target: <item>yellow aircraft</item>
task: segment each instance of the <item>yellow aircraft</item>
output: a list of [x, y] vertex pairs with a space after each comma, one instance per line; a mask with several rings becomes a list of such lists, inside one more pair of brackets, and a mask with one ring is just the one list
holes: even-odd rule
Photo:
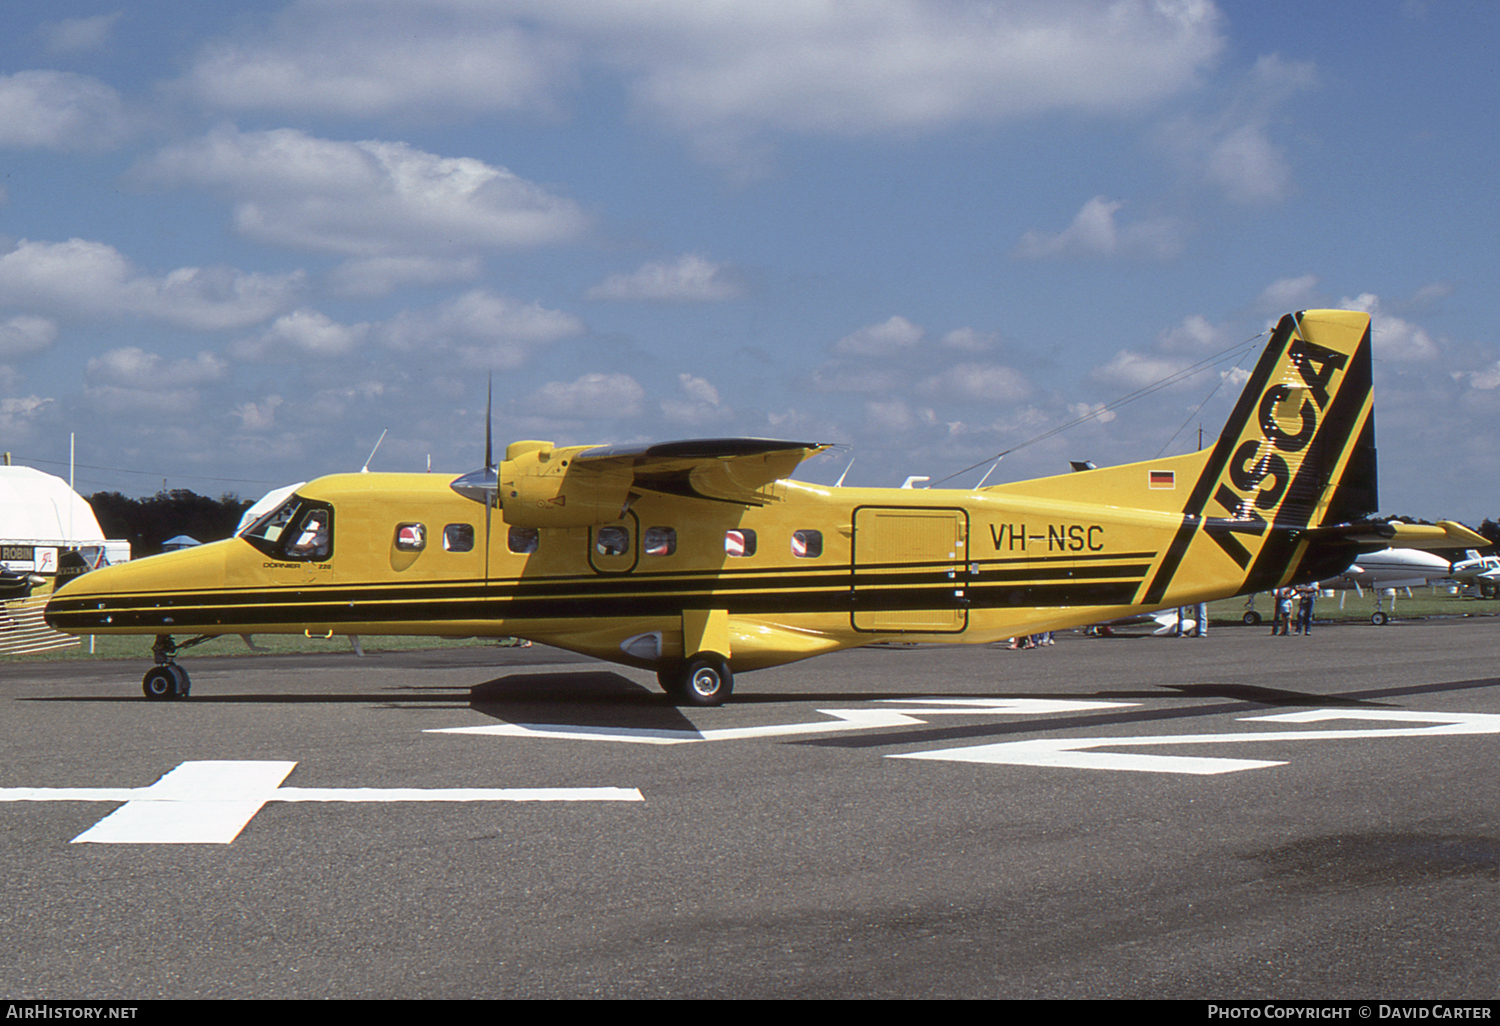
[[[734, 674], [884, 640], [976, 644], [1328, 578], [1374, 547], [1475, 547], [1484, 541], [1456, 523], [1432, 527], [1374, 524], [1376, 481], [1369, 317], [1352, 311], [1308, 311], [1282, 317], [1216, 445], [1193, 454], [975, 489], [875, 489], [828, 487], [787, 480], [796, 466], [828, 445], [755, 439], [713, 439], [638, 446], [557, 446], [541, 441], [514, 442], [496, 468], [486, 439], [486, 469], [463, 475], [356, 473], [312, 480], [232, 539], [93, 571], [61, 586], [46, 609], [49, 624], [69, 634], [156, 634], [155, 664], [142, 683], [148, 699], [184, 698], [190, 681], [173, 656], [185, 646], [222, 634], [516, 636], [655, 672], [665, 691], [683, 705], [714, 706], [730, 696]], [[178, 646], [173, 634], [200, 635]]]

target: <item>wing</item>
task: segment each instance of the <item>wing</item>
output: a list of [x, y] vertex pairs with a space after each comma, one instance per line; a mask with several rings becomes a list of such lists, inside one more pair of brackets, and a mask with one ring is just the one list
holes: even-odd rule
[[770, 498], [762, 491], [773, 483], [789, 476], [801, 462], [832, 447], [828, 444], [749, 438], [724, 438], [665, 442], [638, 446], [605, 446], [586, 449], [572, 456], [575, 469], [609, 474], [629, 474], [633, 489], [760, 507]]

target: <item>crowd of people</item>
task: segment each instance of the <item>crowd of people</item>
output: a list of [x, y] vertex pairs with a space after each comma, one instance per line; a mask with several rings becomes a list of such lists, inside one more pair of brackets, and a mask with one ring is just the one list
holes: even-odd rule
[[[1272, 592], [1273, 606], [1272, 636], [1293, 635], [1310, 636], [1317, 588], [1311, 584], [1276, 589]], [[1206, 637], [1209, 623], [1207, 603], [1200, 603], [1195, 606], [1178, 607], [1173, 633], [1176, 637]], [[1010, 638], [1005, 647], [1011, 650], [1030, 649], [1054, 644], [1052, 631]], [[1089, 633], [1107, 636], [1110, 632], [1108, 625], [1089, 628]]]

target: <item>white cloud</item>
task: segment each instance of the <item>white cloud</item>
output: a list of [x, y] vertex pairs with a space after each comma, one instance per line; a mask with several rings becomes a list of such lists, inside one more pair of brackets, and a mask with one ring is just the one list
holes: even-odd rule
[[1223, 332], [1201, 315], [1190, 315], [1175, 327], [1163, 333], [1159, 338], [1157, 344], [1162, 351], [1170, 353], [1185, 353], [1200, 355], [1206, 350], [1221, 347], [1225, 342]]
[[924, 339], [924, 329], [901, 316], [895, 315], [884, 322], [864, 327], [842, 338], [833, 345], [833, 351], [841, 355], [860, 356], [887, 356], [904, 351], [910, 351]]
[[103, 386], [145, 390], [198, 386], [222, 380], [227, 376], [228, 364], [223, 358], [209, 353], [200, 353], [194, 358], [169, 362], [159, 355], [147, 352], [137, 347], [122, 347], [88, 359], [86, 367], [87, 378]]
[[530, 412], [550, 418], [594, 420], [609, 420], [639, 416], [645, 391], [632, 377], [622, 374], [588, 373], [570, 382], [552, 382], [544, 385], [526, 398], [522, 405]]
[[216, 268], [183, 267], [158, 278], [139, 273], [119, 252], [106, 244], [74, 238], [61, 244], [23, 240], [0, 258], [0, 303], [70, 316], [109, 318], [122, 314], [150, 317], [198, 330], [239, 329], [264, 320], [288, 306], [303, 282], [301, 273], [267, 275]]
[[778, 0], [657, 0], [594, 0], [586, 5], [537, 0], [364, 0], [359, 4], [305, 0], [284, 12], [265, 36], [224, 41], [206, 50], [186, 79], [187, 88], [218, 109], [398, 116], [440, 110], [459, 116], [520, 109], [552, 114], [585, 74], [615, 74], [642, 115], [693, 137], [702, 152], [734, 153], [764, 130], [840, 135], [924, 131], [966, 122], [990, 123], [1057, 111], [1134, 111], [1188, 87], [1223, 48], [1222, 18], [1211, 0], [1022, 0], [1002, 5], [971, 0], [868, 0], [855, 4]]
[[[266, 37], [226, 40], [206, 48], [186, 78], [185, 86], [207, 104], [226, 110], [277, 110], [326, 115], [431, 115], [432, 110], [470, 115], [515, 110], [551, 110], [555, 91], [572, 81], [574, 46], [550, 33], [510, 21], [496, 4], [497, 17], [482, 11], [464, 11], [465, 3], [362, 3], [352, 12], [346, 4], [314, 1], [289, 5]], [[444, 17], [443, 7], [453, 8], [454, 18]], [[425, 7], [439, 15], [429, 19]]]
[[1223, 110], [1210, 117], [1183, 117], [1163, 127], [1162, 138], [1188, 174], [1217, 188], [1231, 201], [1244, 204], [1267, 204], [1284, 200], [1293, 190], [1292, 166], [1284, 148], [1273, 142], [1270, 135], [1279, 111], [1298, 93], [1315, 87], [1317, 76], [1312, 62], [1291, 61], [1272, 53], [1259, 58]]
[[57, 337], [57, 324], [48, 318], [28, 315], [19, 315], [0, 323], [0, 359], [13, 359], [33, 354], [47, 348]]
[[673, 263], [648, 262], [632, 273], [611, 275], [604, 282], [589, 289], [586, 296], [591, 299], [636, 301], [707, 302], [732, 299], [741, 295], [743, 290], [724, 265], [715, 263], [697, 254], [686, 254]]
[[678, 374], [679, 387], [685, 398], [681, 399], [669, 398], [662, 400], [659, 405], [664, 416], [668, 421], [693, 426], [698, 426], [724, 421], [732, 415], [732, 411], [722, 405], [717, 389], [707, 380], [686, 373]]
[[1239, 203], [1271, 202], [1284, 198], [1290, 190], [1291, 173], [1283, 151], [1266, 137], [1264, 125], [1253, 124], [1240, 126], [1216, 141], [1207, 157], [1208, 177], [1221, 187], [1228, 198]]
[[964, 363], [952, 367], [940, 374], [926, 378], [917, 387], [919, 394], [953, 400], [987, 403], [1015, 402], [1025, 398], [1030, 393], [1030, 387], [1024, 377], [1012, 368], [1000, 365]]
[[105, 148], [117, 142], [129, 129], [122, 100], [116, 90], [97, 79], [72, 73], [44, 70], [31, 70], [0, 76], [0, 148], [67, 150], [87, 150]]
[[507, 370], [522, 365], [534, 349], [584, 333], [585, 325], [578, 317], [533, 303], [525, 303], [478, 288], [447, 302], [432, 310], [402, 312], [378, 332], [384, 344], [399, 351], [428, 353], [434, 356], [445, 351], [456, 353], [466, 367]]
[[0, 431], [8, 442], [28, 440], [32, 437], [35, 423], [48, 406], [53, 404], [56, 400], [32, 394], [24, 397], [18, 396], [0, 398]]
[[[568, 241], [583, 232], [587, 220], [578, 206], [508, 171], [472, 158], [443, 158], [394, 141], [341, 142], [316, 138], [294, 129], [243, 133], [232, 127], [220, 127], [199, 140], [166, 148], [136, 169], [145, 179], [191, 184], [220, 190], [234, 202], [234, 224], [241, 234], [264, 243], [368, 258], [496, 247], [524, 247]], [[388, 274], [396, 265], [383, 265]]]
[[1363, 311], [1370, 314], [1373, 351], [1377, 359], [1407, 362], [1419, 362], [1433, 360], [1439, 355], [1437, 342], [1421, 327], [1403, 319], [1381, 312], [1379, 296], [1369, 293], [1364, 293], [1353, 299], [1342, 298], [1338, 308]]
[[1175, 222], [1163, 218], [1141, 221], [1123, 225], [1117, 223], [1116, 214], [1123, 204], [1098, 196], [1086, 202], [1067, 229], [1057, 233], [1029, 231], [1023, 237], [1016, 250], [1018, 256], [1029, 259], [1084, 257], [1140, 256], [1155, 259], [1168, 259], [1178, 254], [1182, 249], [1181, 229]]
[[370, 324], [342, 325], [315, 310], [301, 308], [278, 318], [256, 339], [241, 340], [232, 347], [233, 354], [242, 359], [263, 359], [280, 353], [303, 354], [322, 357], [344, 356], [354, 352], [370, 334]]
[[1095, 380], [1133, 389], [1154, 385], [1180, 372], [1188, 364], [1184, 360], [1135, 352], [1127, 350], [1119, 350], [1109, 362], [1096, 369], [1092, 375]]
[[480, 261], [474, 257], [448, 259], [422, 256], [390, 256], [348, 261], [330, 272], [329, 285], [339, 295], [363, 298], [375, 298], [387, 295], [403, 285], [428, 286], [475, 280], [480, 274]]
[[1279, 314], [1315, 307], [1318, 281], [1317, 276], [1309, 274], [1293, 278], [1280, 279], [1265, 288], [1257, 299], [1255, 304], [1257, 308]]
[[999, 334], [995, 332], [982, 332], [969, 327], [963, 327], [945, 333], [940, 342], [946, 348], [968, 352], [982, 352], [993, 348], [999, 343]]
[[231, 415], [239, 418], [241, 429], [246, 432], [267, 432], [275, 425], [275, 410], [285, 402], [280, 395], [270, 395], [258, 402], [248, 402], [237, 405], [232, 411]]

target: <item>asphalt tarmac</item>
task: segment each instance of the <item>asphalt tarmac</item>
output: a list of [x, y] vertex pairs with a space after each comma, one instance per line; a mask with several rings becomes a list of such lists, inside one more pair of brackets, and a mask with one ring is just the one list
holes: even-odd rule
[[8, 664], [0, 668], [0, 872], [5, 880], [0, 995], [9, 999], [300, 998], [1100, 998], [1493, 1000], [1500, 996], [1500, 622], [1460, 619], [1319, 628], [1311, 637], [1271, 638], [1267, 628], [1217, 627], [1204, 639], [1062, 635], [1049, 649], [876, 646], [739, 677], [729, 706], [691, 711], [669, 706], [650, 676], [538, 647], [393, 654], [185, 659], [194, 695], [181, 703], [143, 700], [140, 662]]

